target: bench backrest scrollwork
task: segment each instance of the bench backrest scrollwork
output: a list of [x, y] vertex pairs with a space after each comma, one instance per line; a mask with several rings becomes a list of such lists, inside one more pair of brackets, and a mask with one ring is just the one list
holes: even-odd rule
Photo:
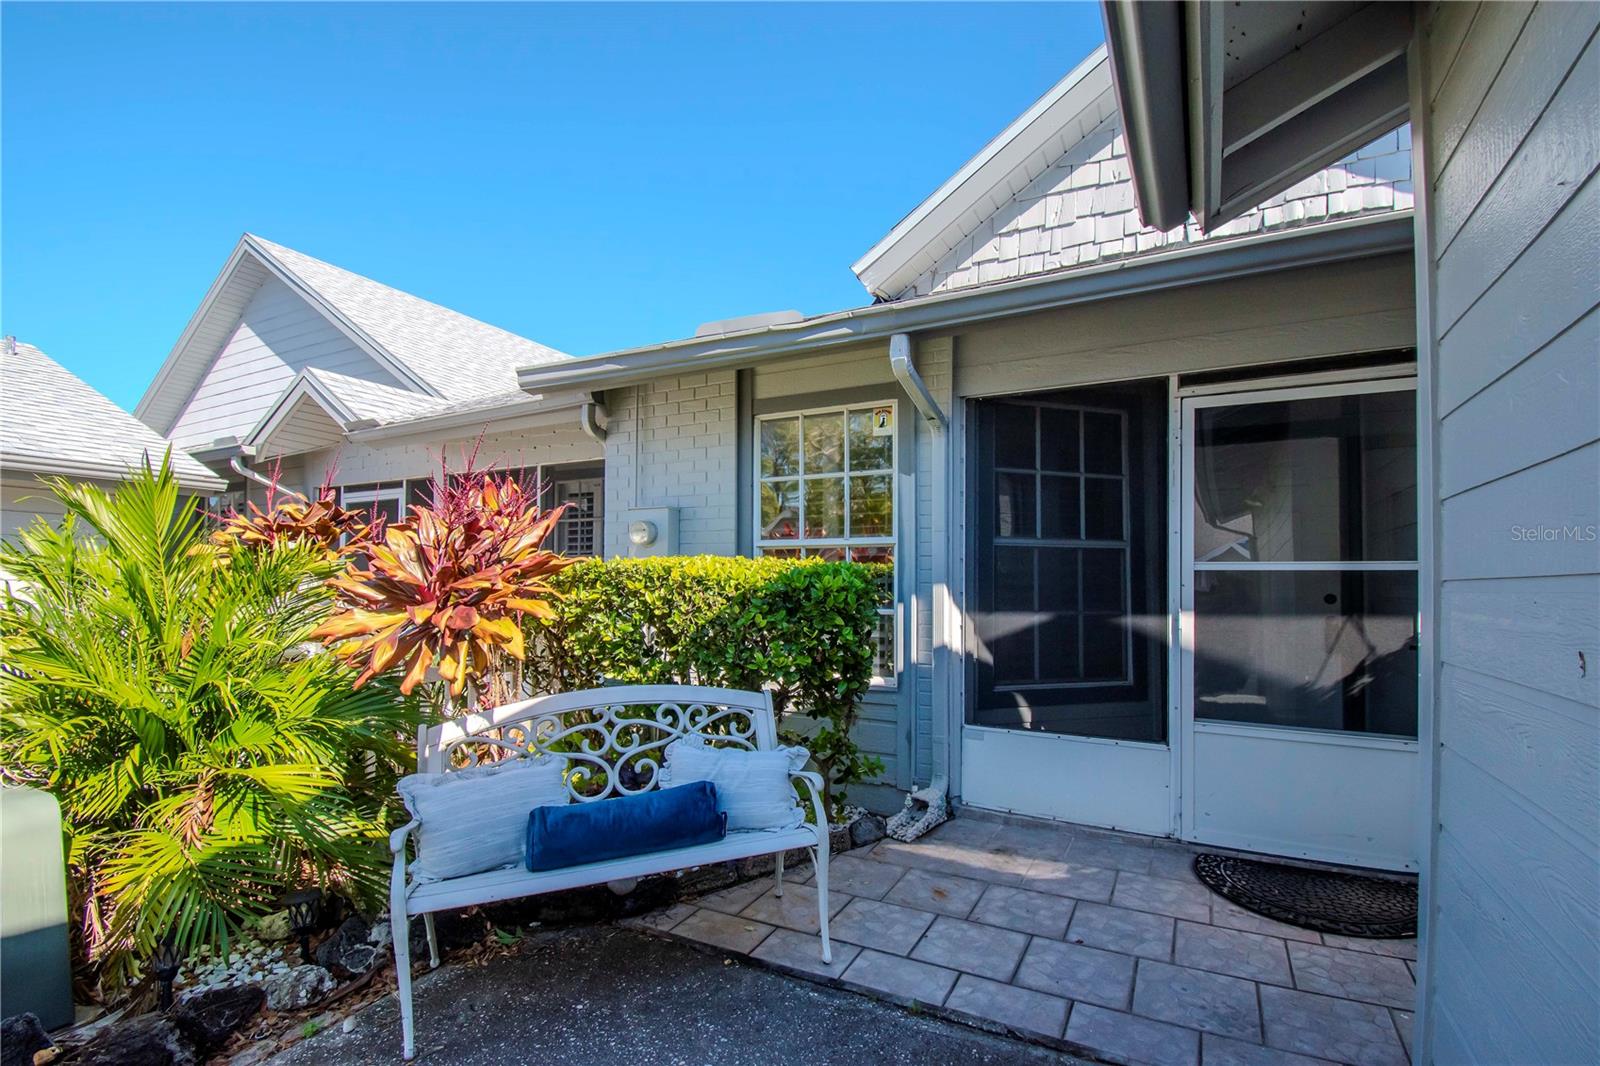
[[418, 730], [418, 772], [438, 773], [510, 758], [554, 756], [568, 760], [567, 789], [576, 800], [584, 802], [645, 792], [658, 787], [665, 746], [685, 736], [701, 736], [711, 745], [770, 751], [777, 746], [776, 726], [770, 693], [675, 685], [614, 686], [538, 697]]

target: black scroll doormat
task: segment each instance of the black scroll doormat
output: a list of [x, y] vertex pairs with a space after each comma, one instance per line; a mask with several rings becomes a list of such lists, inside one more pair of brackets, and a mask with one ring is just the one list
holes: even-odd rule
[[1194, 868], [1199, 879], [1214, 891], [1242, 907], [1273, 919], [1320, 932], [1367, 938], [1394, 938], [1415, 937], [1417, 929], [1418, 898], [1416, 883], [1331, 871], [1324, 871], [1222, 855], [1202, 853], [1195, 857]]

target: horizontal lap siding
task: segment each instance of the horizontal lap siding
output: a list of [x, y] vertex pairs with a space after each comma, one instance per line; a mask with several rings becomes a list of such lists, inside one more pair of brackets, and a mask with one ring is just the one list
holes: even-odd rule
[[1596, 4], [1443, 5], [1424, 27], [1429, 184], [1438, 432], [1439, 545], [1438, 810], [1428, 1002], [1434, 1062], [1600, 1062], [1600, 743], [1600, 316], [1600, 261], [1594, 240], [1600, 221], [1600, 52]]
[[52, 524], [58, 524], [65, 511], [45, 486], [18, 473], [8, 475], [17, 479], [0, 485], [0, 539], [12, 542], [18, 531], [33, 525], [36, 519], [42, 518]]
[[956, 388], [962, 396], [996, 395], [1101, 382], [1412, 346], [1416, 342], [1412, 265], [1409, 255], [1395, 255], [1201, 285], [1163, 293], [1138, 295], [966, 328], [957, 337]]
[[440, 472], [442, 462], [447, 462], [452, 470], [462, 469], [470, 457], [477, 468], [510, 469], [600, 459], [601, 448], [578, 428], [575, 414], [570, 425], [540, 427], [496, 432], [492, 425], [462, 427], [440, 433], [371, 443], [354, 443], [305, 455], [305, 489], [316, 488], [325, 478], [342, 485], [430, 478]]
[[300, 370], [312, 367], [392, 386], [401, 384], [311, 306], [276, 278], [267, 278], [246, 305], [241, 318], [175, 423], [171, 436], [186, 448], [204, 446], [226, 437], [244, 438]]

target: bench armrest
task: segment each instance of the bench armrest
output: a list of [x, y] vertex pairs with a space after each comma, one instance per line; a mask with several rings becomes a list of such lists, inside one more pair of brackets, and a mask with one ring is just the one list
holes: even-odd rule
[[405, 844], [411, 833], [422, 824], [419, 819], [414, 819], [405, 825], [393, 831], [389, 838], [389, 849], [394, 856], [403, 856]]
[[809, 793], [815, 813], [817, 826], [824, 842], [828, 839], [829, 829], [824, 805], [821, 796], [823, 784], [822, 776], [814, 771], [793, 771], [789, 774], [792, 780], [803, 783]]

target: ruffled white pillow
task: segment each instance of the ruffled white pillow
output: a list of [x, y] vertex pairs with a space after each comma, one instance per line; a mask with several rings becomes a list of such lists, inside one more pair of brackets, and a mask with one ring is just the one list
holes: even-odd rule
[[810, 754], [799, 746], [763, 751], [711, 747], [702, 736], [691, 734], [666, 745], [661, 787], [675, 787], [698, 781], [710, 781], [716, 786], [718, 810], [727, 813], [727, 831], [792, 829], [801, 825], [805, 818], [790, 781], [790, 773], [804, 768]]
[[521, 864], [529, 812], [536, 806], [564, 805], [572, 799], [563, 781], [566, 759], [543, 756], [508, 760], [488, 765], [432, 774], [412, 774], [401, 779], [396, 786], [409, 812], [421, 823], [416, 835], [418, 857], [409, 870], [417, 882], [442, 880]]

